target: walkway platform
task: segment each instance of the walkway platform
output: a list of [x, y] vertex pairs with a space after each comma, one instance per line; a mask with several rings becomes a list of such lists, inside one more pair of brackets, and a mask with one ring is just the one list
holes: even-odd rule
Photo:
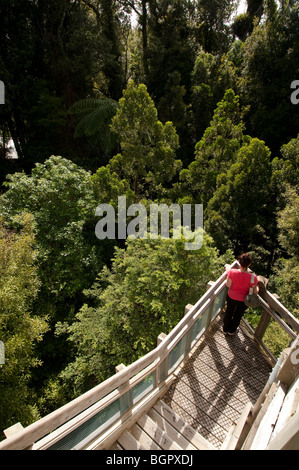
[[210, 327], [190, 358], [177, 373], [177, 378], [163, 398], [164, 402], [178, 415], [216, 448], [220, 449], [232, 425], [238, 421], [245, 407], [248, 402], [255, 403], [262, 391], [268, 379], [272, 368], [260, 349], [249, 336], [240, 329], [235, 336], [225, 336], [222, 331], [222, 317], [219, 317]]

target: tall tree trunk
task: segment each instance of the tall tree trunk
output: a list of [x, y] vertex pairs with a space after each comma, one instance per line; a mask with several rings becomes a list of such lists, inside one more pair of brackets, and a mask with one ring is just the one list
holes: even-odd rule
[[106, 65], [104, 65], [104, 72], [109, 81], [109, 93], [112, 99], [117, 100], [121, 97], [124, 84], [125, 81], [123, 76], [121, 62], [120, 63], [121, 54], [119, 38], [116, 19], [115, 17], [114, 4], [113, 0], [100, 0], [102, 10], [101, 15], [101, 21], [104, 34], [109, 44], [109, 54], [110, 56], [107, 60]]
[[148, 43], [147, 22], [147, 6], [148, 0], [142, 0], [142, 14], [140, 19], [142, 28], [142, 34], [143, 54], [143, 62], [144, 72], [146, 79], [148, 76], [149, 71], [148, 68]]

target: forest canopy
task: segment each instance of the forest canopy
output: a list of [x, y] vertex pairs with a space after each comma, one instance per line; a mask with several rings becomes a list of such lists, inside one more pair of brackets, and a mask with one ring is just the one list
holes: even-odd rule
[[[5, 87], [5, 103], [0, 105], [0, 336], [6, 347], [6, 363], [1, 369], [0, 390], [4, 405], [0, 411], [0, 428], [5, 429], [19, 421], [25, 426], [57, 408], [111, 375], [120, 361], [127, 365], [154, 347], [160, 332], [168, 333], [183, 316], [185, 305], [196, 301], [205, 290], [206, 284], [220, 275], [225, 264], [231, 262], [244, 250], [253, 255], [255, 272], [268, 278], [270, 288], [299, 319], [298, 274], [298, 233], [299, 103], [299, 5], [297, 1], [249, 0], [240, 14], [240, 1], [175, 0], [55, 0], [51, 2], [23, 0], [0, 0], [0, 79]], [[204, 205], [203, 245], [199, 250], [186, 252], [183, 239], [99, 239], [95, 236], [96, 208], [101, 203], [116, 207], [120, 196], [126, 196], [128, 204]], [[12, 141], [18, 158], [13, 158], [9, 149]]]

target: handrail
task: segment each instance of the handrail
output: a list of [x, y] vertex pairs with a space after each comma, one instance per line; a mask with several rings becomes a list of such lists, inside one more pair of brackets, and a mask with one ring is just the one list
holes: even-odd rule
[[[271, 309], [267, 303], [259, 296], [258, 296], [262, 307], [273, 317], [276, 321], [288, 334], [292, 339], [296, 339], [297, 335], [296, 334], [287, 324], [287, 323], [283, 321], [277, 313]], [[296, 323], [292, 322], [292, 326], [296, 329], [297, 333], [299, 330], [299, 322]]]
[[280, 316], [284, 318], [285, 322], [291, 326], [298, 334], [299, 332], [299, 323], [298, 319], [291, 314], [288, 309], [286, 309], [276, 297], [268, 291], [266, 291], [262, 294], [264, 299], [268, 304], [271, 309], [277, 312]]
[[272, 317], [278, 325], [287, 333], [291, 340], [295, 340], [299, 332], [299, 320], [290, 313], [279, 301], [276, 295], [270, 293], [270, 292], [263, 288], [259, 296], [260, 306], [263, 310], [259, 323], [255, 329], [255, 330], [248, 324], [246, 320], [242, 319], [242, 323], [253, 336], [257, 344], [263, 349], [273, 366], [277, 359], [267, 347], [262, 340], [269, 325]]
[[[29, 448], [32, 444], [84, 412], [117, 389], [120, 389], [127, 384], [135, 376], [141, 373], [145, 369], [149, 367], [148, 372], [156, 370], [163, 362], [187, 332], [195, 323], [203, 312], [213, 305], [214, 300], [225, 287], [226, 273], [225, 271], [212, 286], [207, 291], [189, 311], [166, 337], [156, 348], [144, 356], [87, 392], [58, 409], [25, 428], [23, 430], [1, 442], [0, 443], [0, 450], [8, 449], [17, 450]], [[229, 267], [232, 268], [238, 265], [237, 260]], [[121, 396], [117, 392], [114, 397]], [[141, 374], [140, 381], [142, 380], [144, 374]], [[136, 376], [134, 382], [136, 386]], [[97, 411], [102, 408], [98, 407]]]

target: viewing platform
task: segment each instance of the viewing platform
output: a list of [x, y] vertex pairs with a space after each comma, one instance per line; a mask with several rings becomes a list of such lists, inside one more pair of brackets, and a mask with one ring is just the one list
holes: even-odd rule
[[213, 445], [218, 449], [223, 445], [227, 435], [234, 424], [238, 422], [244, 409], [249, 402], [255, 403], [260, 395], [269, 377], [272, 368], [264, 355], [257, 346], [241, 329], [233, 336], [224, 335], [222, 331], [222, 322], [220, 317], [213, 323], [188, 361], [177, 373], [177, 377], [164, 397], [165, 403], [169, 406]]
[[[266, 290], [261, 280], [260, 288], [261, 314], [259, 323], [255, 331], [243, 320], [237, 333], [232, 336], [222, 333], [222, 316], [227, 293], [225, 271], [216, 282], [209, 283], [208, 290], [195, 305], [187, 305], [184, 317], [168, 335], [162, 334], [158, 337], [157, 348], [127, 367], [122, 364], [116, 367], [116, 374], [86, 393], [24, 429], [20, 423], [5, 431], [6, 439], [0, 443], [0, 450], [18, 449], [39, 450], [164, 450], [299, 449], [299, 321], [281, 304], [277, 298]], [[290, 337], [289, 345], [277, 360], [263, 343], [263, 337], [272, 318]], [[236, 261], [231, 267], [239, 266]]]

